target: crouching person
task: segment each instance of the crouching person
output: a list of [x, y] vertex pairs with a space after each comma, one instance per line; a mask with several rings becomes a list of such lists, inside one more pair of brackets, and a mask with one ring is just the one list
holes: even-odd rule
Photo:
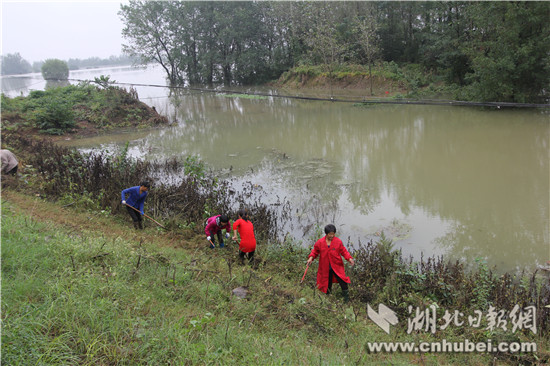
[[227, 215], [219, 215], [208, 218], [207, 223], [205, 229], [205, 234], [207, 235], [207, 239], [210, 245], [210, 248], [215, 248], [215, 236], [217, 236], [220, 248], [224, 248], [224, 243], [222, 234], [222, 230], [225, 229], [226, 231], [226, 238], [229, 238], [230, 236], [231, 227], [229, 219]]

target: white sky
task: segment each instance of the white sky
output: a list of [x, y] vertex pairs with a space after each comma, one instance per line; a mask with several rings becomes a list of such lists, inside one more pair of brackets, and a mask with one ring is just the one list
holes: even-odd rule
[[81, 1], [43, 1], [1, 0], [1, 37], [2, 41], [0, 51], [2, 55], [19, 52], [23, 59], [31, 63], [52, 58], [67, 60], [71, 58], [85, 59], [91, 57], [107, 58], [112, 55], [119, 56], [122, 52], [121, 48], [122, 40], [121, 32], [123, 24], [118, 14], [121, 2], [126, 4], [126, 0]]

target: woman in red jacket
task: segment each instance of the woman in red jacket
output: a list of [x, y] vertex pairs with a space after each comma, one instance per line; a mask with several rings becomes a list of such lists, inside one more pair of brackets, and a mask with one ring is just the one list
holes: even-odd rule
[[329, 224], [324, 229], [326, 236], [318, 240], [315, 244], [309, 256], [307, 264], [311, 264], [314, 259], [319, 255], [319, 265], [317, 275], [317, 287], [323, 292], [328, 294], [331, 293], [332, 283], [338, 282], [342, 288], [344, 299], [346, 303], [349, 299], [348, 285], [351, 280], [345, 275], [345, 271], [342, 256], [353, 266], [355, 261], [344, 246], [341, 240], [335, 236], [336, 230], [335, 225]]
[[237, 241], [237, 237], [236, 233], [238, 232], [241, 240], [239, 244], [239, 255], [241, 264], [245, 264], [244, 263], [245, 254], [250, 264], [252, 262], [256, 247], [256, 241], [253, 229], [253, 225], [248, 216], [248, 210], [242, 209], [238, 211], [239, 220], [235, 221], [233, 225], [233, 229], [234, 233], [233, 240]]

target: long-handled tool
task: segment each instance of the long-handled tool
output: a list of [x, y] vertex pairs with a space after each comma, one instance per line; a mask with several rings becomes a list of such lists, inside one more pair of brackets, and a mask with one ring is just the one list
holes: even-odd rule
[[[152, 218], [145, 214], [142, 215], [154, 222], [159, 226], [165, 229], [167, 228], [165, 227], [161, 224]], [[141, 214], [141, 212], [139, 210], [132, 206], [126, 203], [124, 204], [128, 207], [129, 207], [138, 212]]]
[[303, 276], [300, 282], [301, 283], [303, 283], [304, 280], [310, 264], [310, 262], [308, 262]]

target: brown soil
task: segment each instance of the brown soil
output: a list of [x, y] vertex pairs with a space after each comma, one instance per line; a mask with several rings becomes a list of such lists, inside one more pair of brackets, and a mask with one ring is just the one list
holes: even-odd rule
[[[362, 95], [374, 97], [391, 97], [397, 94], [407, 95], [408, 90], [403, 83], [380, 77], [372, 77], [372, 84], [370, 79], [367, 75], [349, 76], [329, 79], [328, 77], [323, 75], [314, 77], [310, 77], [306, 75], [299, 75], [288, 79], [283, 82], [280, 80], [270, 85], [280, 88], [304, 91], [309, 90], [319, 90], [326, 91], [332, 89], [335, 94], [344, 94], [347, 92], [353, 95]], [[371, 83], [372, 85], [372, 95], [371, 92]]]

